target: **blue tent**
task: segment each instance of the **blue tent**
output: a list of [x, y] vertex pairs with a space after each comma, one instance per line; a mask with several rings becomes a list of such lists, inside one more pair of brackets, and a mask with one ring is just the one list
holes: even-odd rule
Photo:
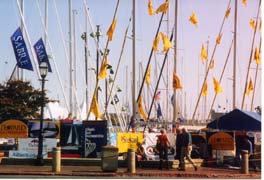
[[234, 110], [209, 123], [207, 124], [207, 128], [217, 129], [224, 130], [237, 130], [244, 131], [261, 131], [261, 115], [258, 113], [254, 112], [250, 112], [237, 109], [234, 109]]

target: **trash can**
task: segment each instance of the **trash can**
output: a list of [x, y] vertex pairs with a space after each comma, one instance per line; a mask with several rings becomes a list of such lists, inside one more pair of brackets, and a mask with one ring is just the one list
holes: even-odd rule
[[101, 155], [102, 161], [102, 165], [101, 167], [104, 172], [116, 172], [118, 168], [118, 148], [114, 146], [103, 146], [102, 149], [102, 157]]

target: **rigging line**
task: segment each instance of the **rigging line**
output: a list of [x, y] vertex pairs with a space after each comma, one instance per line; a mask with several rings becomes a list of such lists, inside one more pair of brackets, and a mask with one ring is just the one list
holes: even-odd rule
[[[251, 106], [250, 110], [253, 111], [253, 103], [255, 94], [256, 86], [257, 77], [258, 73], [259, 65], [258, 63], [256, 69], [255, 73], [254, 86], [253, 85], [254, 89], [253, 87], [253, 93], [251, 102]], [[262, 36], [260, 35], [259, 50], [259, 54], [261, 54], [262, 39]]]
[[[207, 79], [208, 73], [209, 75], [210, 67], [211, 66], [208, 66], [206, 72], [205, 77], [203, 81], [203, 83], [201, 87], [197, 102], [195, 108], [194, 112], [192, 116], [192, 119], [194, 119], [198, 107], [202, 92], [202, 90], [204, 86]], [[216, 41], [215, 44], [212, 55], [211, 54], [210, 62], [208, 64], [210, 65], [214, 57], [214, 55], [216, 51], [217, 45], [218, 45]], [[221, 25], [221, 26], [220, 30], [218, 34], [218, 36], [221, 35], [222, 30], [224, 23], [226, 19], [225, 14]], [[228, 9], [230, 7], [231, 1], [232, 0], [230, 0], [228, 5], [227, 8]]]
[[56, 59], [54, 55], [52, 46], [51, 45], [47, 30], [45, 27], [45, 24], [44, 24], [42, 16], [40, 10], [39, 3], [37, 0], [36, 3], [40, 17], [42, 25], [45, 28], [43, 28], [47, 37], [48, 46], [50, 47], [51, 55], [52, 58], [51, 59], [53, 60], [55, 67], [56, 74], [60, 84], [62, 91], [65, 102], [68, 112], [69, 112], [68, 100], [67, 100], [64, 89], [62, 84], [60, 75], [58, 70], [56, 61], [54, 60]]
[[128, 31], [131, 21], [132, 17], [132, 14], [130, 18], [129, 17], [129, 22], [126, 29], [123, 41], [121, 50], [117, 66], [113, 81], [113, 83], [110, 90], [110, 93], [107, 99], [106, 106], [105, 108], [107, 109], [107, 106], [108, 108], [110, 98], [109, 97], [111, 96], [113, 88], [115, 83], [116, 77], [118, 72], [122, 57], [126, 42]]
[[[104, 51], [103, 58], [101, 59], [105, 59], [106, 58], [107, 50], [109, 43], [110, 40], [108, 36], [106, 44]], [[116, 17], [118, 6], [119, 8], [119, 4], [120, 0], [118, 0], [116, 6], [112, 22], [113, 23]], [[94, 89], [93, 96], [94, 96], [97, 90], [99, 80], [98, 82], [97, 80], [96, 85]], [[91, 110], [90, 108], [88, 115], [87, 116], [87, 120], [91, 112]], [[101, 67], [102, 67], [103, 62], [102, 60], [100, 68]], [[86, 9], [87, 11], [87, 8]]]
[[[167, 51], [166, 51], [163, 62], [160, 73], [158, 79], [157, 83], [155, 88], [154, 95], [152, 98], [151, 107], [150, 105], [150, 110], [149, 110], [147, 119], [149, 119], [153, 105], [154, 101], [155, 93], [156, 95], [157, 91], [161, 77], [161, 75], [163, 71], [165, 64], [168, 58], [167, 59], [168, 53], [170, 49]], [[173, 38], [174, 26], [173, 27], [171, 33], [170, 41], [172, 41]], [[145, 132], [145, 131], [147, 124], [146, 122], [143, 132]]]
[[[225, 63], [220, 77], [219, 83], [221, 83], [223, 76], [224, 73], [227, 65], [228, 61], [231, 51], [233, 44], [234, 40], [233, 38], [229, 49], [228, 55], [227, 55]], [[215, 92], [214, 96], [210, 109], [210, 110], [208, 114], [207, 119], [209, 119], [211, 114], [212, 113], [210, 113], [214, 105], [216, 98], [217, 94]]]
[[[144, 84], [146, 77], [147, 71], [149, 67], [152, 55], [154, 50], [153, 51], [153, 47], [152, 47], [149, 58], [146, 69], [144, 75], [141, 85], [137, 99], [137, 103], [139, 101], [140, 95], [141, 95]], [[163, 19], [164, 13], [162, 13], [159, 23], [158, 28], [156, 32], [155, 39], [157, 38], [161, 25]]]
[[244, 102], [247, 88], [248, 83], [248, 79], [250, 67], [250, 65], [252, 61], [253, 52], [254, 46], [255, 37], [258, 25], [259, 19], [260, 10], [261, 4], [261, 0], [259, 0], [259, 4], [257, 13], [256, 26], [254, 30], [253, 38], [252, 40], [251, 49], [249, 61], [247, 71], [245, 84], [243, 96], [241, 108], [242, 110], [244, 106]]
[[26, 39], [27, 39], [30, 46], [29, 48], [31, 52], [31, 54], [33, 57], [34, 64], [38, 78], [41, 79], [38, 65], [37, 59], [35, 54], [33, 48], [29, 35], [26, 23], [25, 24], [24, 14], [22, 12], [21, 7], [18, 1], [19, 0], [16, 0], [18, 9], [19, 11], [20, 16], [22, 20], [22, 25], [23, 23], [26, 34]]

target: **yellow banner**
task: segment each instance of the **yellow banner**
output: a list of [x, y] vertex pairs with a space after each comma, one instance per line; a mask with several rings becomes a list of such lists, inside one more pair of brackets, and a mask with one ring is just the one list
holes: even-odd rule
[[26, 124], [21, 121], [17, 120], [6, 120], [0, 124], [0, 138], [27, 138], [28, 136], [28, 128]]
[[219, 133], [216, 133], [209, 137], [208, 143], [212, 145], [212, 150], [234, 150], [234, 139], [230, 134], [222, 132], [217, 132]]
[[143, 133], [117, 133], [117, 146], [119, 150], [119, 153], [123, 153], [128, 151], [129, 148], [133, 148], [136, 152], [137, 146], [137, 142], [138, 142], [142, 143], [143, 139]]

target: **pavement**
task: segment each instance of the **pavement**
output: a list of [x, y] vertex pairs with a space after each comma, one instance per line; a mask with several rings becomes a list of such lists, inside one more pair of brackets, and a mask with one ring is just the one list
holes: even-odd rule
[[51, 165], [38, 166], [32, 165], [10, 165], [0, 164], [0, 178], [6, 175], [21, 176], [26, 176], [31, 175], [45, 178], [45, 177], [54, 177], [58, 178], [61, 176], [65, 177], [69, 177], [90, 178], [100, 177], [107, 178], [153, 178], [201, 178], [217, 178], [221, 179], [226, 178], [260, 179], [261, 179], [261, 172], [256, 172], [252, 171], [248, 174], [241, 174], [239, 170], [235, 169], [219, 168], [199, 167], [197, 171], [190, 167], [185, 170], [187, 171], [180, 171], [176, 169], [168, 169], [160, 170], [152, 168], [136, 168], [136, 173], [129, 173], [126, 167], [118, 167], [117, 172], [104, 172], [100, 166], [82, 166], [63, 165], [60, 172], [53, 172]]

